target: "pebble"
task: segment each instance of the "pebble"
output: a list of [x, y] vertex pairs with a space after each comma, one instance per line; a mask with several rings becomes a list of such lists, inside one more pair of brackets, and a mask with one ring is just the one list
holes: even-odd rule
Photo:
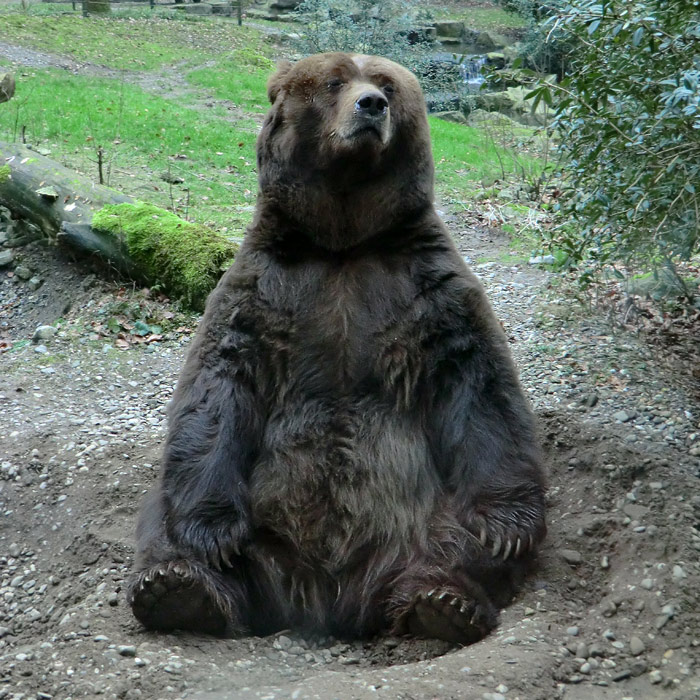
[[118, 645], [117, 650], [118, 654], [125, 657], [135, 657], [137, 651], [135, 646], [127, 645]]
[[56, 327], [49, 325], [43, 325], [36, 328], [33, 335], [32, 339], [35, 343], [41, 340], [47, 340], [53, 338], [57, 331]]
[[17, 277], [25, 281], [31, 278], [32, 274], [31, 270], [27, 266], [23, 265], [17, 265], [15, 269], [15, 273]]
[[687, 575], [684, 569], [679, 565], [674, 565], [672, 571], [672, 575], [675, 580], [680, 580], [685, 579]]
[[648, 590], [652, 590], [654, 584], [653, 580], [649, 578], [645, 578], [640, 582], [640, 586], [645, 589]]
[[12, 250], [6, 249], [8, 250], [0, 250], [0, 267], [3, 267], [9, 265], [13, 262], [14, 258], [14, 254], [13, 254]]
[[663, 681], [663, 677], [662, 673], [658, 670], [655, 669], [649, 672], [649, 681], [653, 684], [658, 684]]
[[571, 626], [567, 628], [566, 633], [570, 636], [578, 636], [580, 631], [580, 630], [578, 626]]
[[565, 549], [561, 549], [560, 554], [564, 560], [568, 563], [572, 565], [577, 565], [582, 563], [583, 559], [581, 553], [575, 550]]
[[633, 656], [637, 656], [643, 653], [646, 648], [644, 643], [638, 636], [634, 636], [630, 639], [629, 648], [630, 646], [630, 651]]

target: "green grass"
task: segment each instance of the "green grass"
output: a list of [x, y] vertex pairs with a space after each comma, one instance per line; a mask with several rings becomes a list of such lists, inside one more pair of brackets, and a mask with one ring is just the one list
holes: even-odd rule
[[248, 51], [236, 51], [231, 55], [218, 60], [215, 65], [193, 71], [187, 75], [187, 80], [194, 85], [210, 88], [218, 98], [232, 101], [242, 108], [257, 113], [264, 112], [268, 106], [266, 86], [269, 75], [274, 71], [274, 63], [264, 55]]
[[[168, 207], [174, 205], [179, 213], [213, 225], [239, 228], [248, 221], [256, 187], [254, 144], [258, 127], [252, 120], [242, 119], [233, 123], [204, 111], [194, 111], [115, 80], [80, 77], [53, 70], [41, 70], [25, 76], [18, 84], [16, 96], [0, 110], [0, 138], [11, 141], [18, 138], [17, 127], [26, 126], [27, 142], [48, 147], [55, 158], [62, 155], [69, 166], [97, 173], [96, 160], [97, 146], [103, 146], [106, 162], [111, 164], [114, 185], [132, 195]], [[185, 179], [183, 184], [170, 186], [159, 178], [167, 170]]]
[[119, 16], [83, 18], [80, 14], [48, 15], [25, 14], [0, 10], [2, 40], [44, 51], [72, 57], [77, 60], [119, 69], [150, 70], [174, 64], [201, 62], [202, 58], [212, 57], [223, 51], [227, 52], [258, 39], [258, 32], [248, 27], [239, 27], [229, 20], [187, 21], [186, 17], [167, 19], [157, 16], [148, 19]]
[[477, 190], [483, 182], [503, 178], [505, 172], [506, 177], [518, 174], [522, 163], [532, 164], [536, 159], [531, 156], [516, 155], [514, 150], [498, 147], [490, 137], [481, 129], [445, 121], [433, 117], [429, 117], [433, 150], [436, 168], [436, 178], [439, 189], [456, 198], [467, 198]]
[[466, 26], [474, 30], [501, 32], [510, 32], [523, 29], [527, 26], [527, 21], [518, 14], [509, 12], [499, 7], [475, 7], [471, 6], [462, 9], [448, 8], [435, 10], [433, 14], [438, 19], [452, 19], [465, 22]]

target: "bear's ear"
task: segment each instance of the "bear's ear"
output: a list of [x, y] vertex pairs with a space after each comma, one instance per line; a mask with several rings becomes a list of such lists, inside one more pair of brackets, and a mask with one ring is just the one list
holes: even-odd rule
[[268, 98], [271, 104], [275, 102], [275, 100], [282, 88], [286, 77], [293, 65], [291, 62], [285, 60], [278, 63], [277, 72], [270, 77], [267, 84], [267, 90]]

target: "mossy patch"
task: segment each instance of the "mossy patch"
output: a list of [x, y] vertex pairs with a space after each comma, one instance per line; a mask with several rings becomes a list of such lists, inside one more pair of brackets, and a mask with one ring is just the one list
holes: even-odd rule
[[208, 294], [215, 286], [222, 273], [231, 263], [238, 249], [238, 245], [208, 228], [182, 219], [172, 213], [150, 204], [139, 202], [107, 206], [95, 213], [92, 223], [93, 228], [110, 233], [120, 238], [131, 257], [151, 284], [160, 284], [168, 294], [181, 299], [189, 307], [199, 310], [203, 308]]
[[1, 167], [0, 168], [0, 184], [2, 184], [6, 181], [10, 179], [11, 175], [10, 166], [6, 165]]

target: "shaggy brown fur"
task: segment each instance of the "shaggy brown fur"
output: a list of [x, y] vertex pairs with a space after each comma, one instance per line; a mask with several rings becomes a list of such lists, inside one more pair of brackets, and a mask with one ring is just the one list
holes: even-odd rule
[[383, 58], [325, 53], [282, 67], [269, 83], [270, 110], [257, 143], [260, 186], [256, 215], [235, 262], [212, 294], [172, 402], [161, 479], [144, 506], [138, 529], [137, 561], [128, 596], [138, 619], [154, 629], [180, 628], [219, 634], [267, 633], [290, 626], [343, 636], [369, 635], [387, 629], [467, 643], [479, 639], [496, 625], [496, 608], [510, 602], [545, 531], [543, 485], [531, 415], [519, 385], [503, 333], [478, 282], [455, 249], [433, 206], [433, 164], [423, 98], [417, 81], [407, 70]]

